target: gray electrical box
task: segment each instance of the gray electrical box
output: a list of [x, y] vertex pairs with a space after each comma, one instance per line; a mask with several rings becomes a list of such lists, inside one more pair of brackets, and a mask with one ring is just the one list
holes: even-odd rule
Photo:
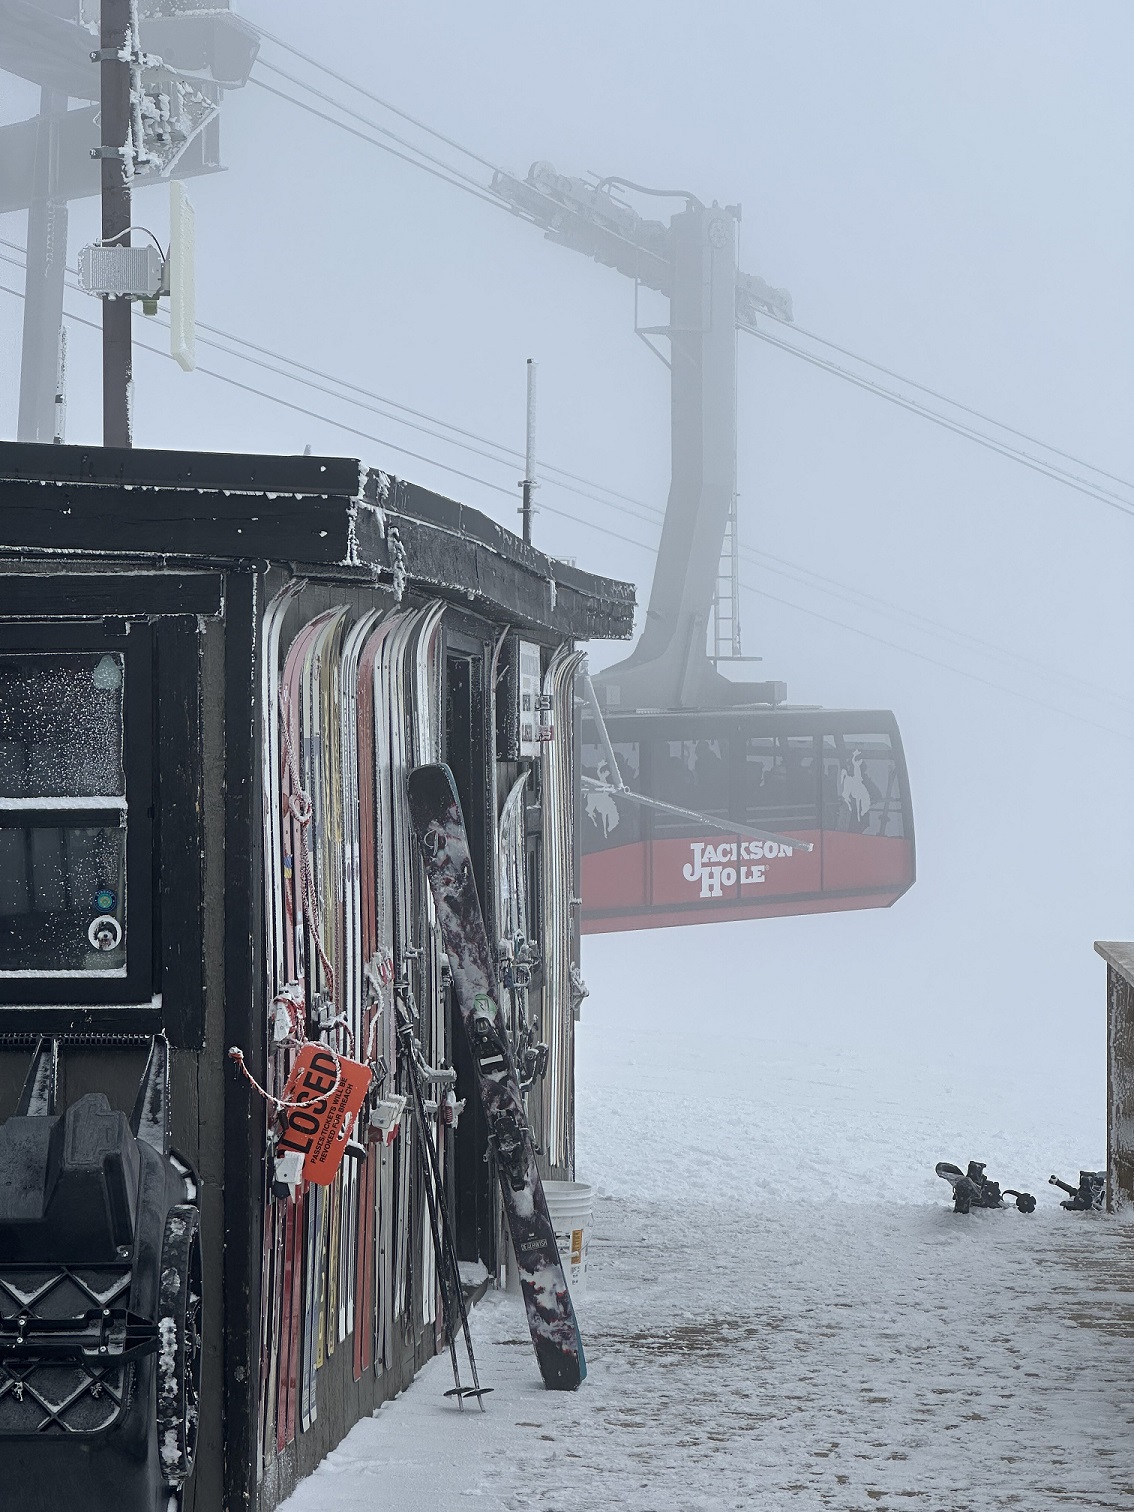
[[102, 296], [153, 299], [163, 292], [165, 264], [162, 254], [157, 247], [148, 244], [134, 247], [91, 245], [82, 248], [79, 257], [80, 286], [85, 292]]

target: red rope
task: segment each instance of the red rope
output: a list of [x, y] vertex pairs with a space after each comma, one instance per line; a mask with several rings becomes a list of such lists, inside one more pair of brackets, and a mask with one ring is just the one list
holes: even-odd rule
[[342, 1063], [339, 1055], [331, 1045], [325, 1047], [334, 1059], [336, 1067], [336, 1077], [332, 1086], [327, 1092], [312, 1098], [299, 1100], [288, 1100], [275, 1097], [258, 1082], [247, 1067], [243, 1051], [234, 1045], [228, 1052], [229, 1059], [233, 1060], [251, 1087], [267, 1102], [279, 1110], [288, 1109], [301, 1109], [313, 1106], [334, 1094], [342, 1080]]

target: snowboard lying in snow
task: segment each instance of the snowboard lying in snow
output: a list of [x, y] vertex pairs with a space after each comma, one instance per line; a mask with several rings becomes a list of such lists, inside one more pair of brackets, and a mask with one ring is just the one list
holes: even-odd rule
[[452, 775], [444, 764], [417, 767], [408, 778], [409, 806], [451, 969], [455, 995], [470, 1044], [491, 1144], [495, 1158], [529, 1326], [544, 1384], [551, 1390], [574, 1390], [586, 1375], [584, 1351], [535, 1158], [503, 1015], [494, 959], [474, 881], [464, 821]]

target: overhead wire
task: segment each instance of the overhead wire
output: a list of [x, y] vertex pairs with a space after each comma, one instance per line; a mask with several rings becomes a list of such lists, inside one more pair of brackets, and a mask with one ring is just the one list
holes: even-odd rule
[[[469, 186], [483, 193], [484, 185], [461, 170], [428, 152], [391, 130], [316, 87], [299, 76], [288, 72], [264, 57], [258, 55], [255, 66], [268, 70], [372, 130], [392, 140], [416, 155], [422, 160], [465, 181]], [[280, 95], [295, 104], [301, 104], [292, 97]], [[252, 79], [262, 85], [263, 80]]]
[[900, 606], [762, 550], [741, 544], [740, 554], [755, 565], [847, 602], [870, 613], [909, 623], [910, 628], [932, 635], [960, 649], [988, 658], [998, 659], [1018, 671], [1060, 682], [1070, 691], [1085, 697], [1104, 697], [1134, 713], [1134, 700], [1074, 674], [1067, 673], [1040, 660], [992, 643], [917, 611]]
[[844, 629], [850, 629], [857, 635], [892, 649], [897, 649], [912, 657], [942, 669], [956, 673], [996, 691], [1004, 692], [1036, 706], [1053, 711], [1110, 734], [1120, 739], [1134, 743], [1134, 733], [1115, 729], [1094, 719], [1076, 714], [1021, 690], [969, 671], [962, 671], [951, 664], [910, 647], [897, 645], [883, 637], [856, 626], [848, 626], [843, 622], [815, 610], [805, 608], [793, 602], [742, 581], [741, 586], [768, 599], [805, 613], [828, 624]]
[[[503, 465], [525, 462], [525, 452], [463, 427], [305, 363], [288, 355], [202, 321], [197, 321], [198, 339], [207, 345], [216, 345], [218, 340], [227, 342], [336, 386], [335, 397], [339, 397], [338, 390], [348, 391], [387, 409], [377, 409], [376, 413], [453, 445], [460, 445], [457, 436], [505, 454], [500, 458], [489, 458]], [[556, 485], [606, 505], [609, 497], [635, 507], [628, 514], [644, 510], [661, 518], [662, 511], [615, 489], [550, 462], [540, 460], [541, 471], [569, 481]], [[21, 261], [13, 264], [23, 269], [25, 248], [0, 236], [0, 244], [20, 253]], [[417, 425], [401, 418], [404, 414], [423, 424]], [[77, 271], [69, 266], [67, 272], [74, 277]], [[570, 483], [579, 484], [579, 488], [569, 488]], [[428, 430], [428, 426], [438, 427], [436, 431]]]
[[[1034, 670], [1063, 683], [1073, 692], [1080, 695], [1088, 694], [1093, 686], [1084, 679], [1074, 677], [997, 646], [925, 616], [838, 582], [801, 566], [746, 545], [741, 545], [741, 557], [764, 570], [838, 598], [868, 612], [882, 615], [898, 622], [907, 621], [915, 628], [953, 643], [960, 649], [1014, 664], [1018, 670]], [[439, 461], [436, 457], [424, 454], [329, 416], [319, 416], [303, 405], [293, 405], [281, 397], [267, 394], [253, 385], [242, 384], [228, 375], [203, 367], [200, 371], [221, 381], [343, 430], [347, 434], [357, 436], [486, 488], [507, 498], [516, 497], [511, 490], [481, 476]], [[286, 366], [281, 368], [249, 357], [239, 350], [234, 351], [217, 341], [202, 337], [203, 342], [222, 353], [250, 363], [289, 381], [295, 381], [335, 399], [344, 397], [334, 388], [311, 382], [285, 370], [291, 366], [303, 372], [314, 372], [332, 382], [372, 397], [368, 391], [321, 373], [280, 354], [210, 325], [209, 330], [226, 341], [272, 357]], [[664, 518], [664, 512], [640, 500], [630, 500], [637, 507], [633, 510], [602, 498], [596, 493], [583, 493], [578, 487], [569, 490], [624, 513], [650, 526]], [[587, 526], [651, 554], [656, 554], [657, 546], [585, 520]], [[351, 403], [402, 424], [407, 422], [350, 398]], [[545, 503], [546, 512], [568, 519], [579, 520], [578, 516]], [[440, 433], [420, 427], [413, 427], [436, 439], [452, 444], [461, 444]], [[1095, 688], [1096, 692], [1118, 704], [1128, 701], [1109, 690]], [[467, 448], [493, 463], [501, 460], [476, 448]], [[508, 449], [488, 438], [477, 437], [487, 444], [503, 451]], [[19, 268], [23, 264], [0, 252], [0, 258]], [[0, 238], [0, 242], [18, 252], [24, 251], [18, 245]], [[770, 598], [774, 596], [745, 583], [749, 591], [760, 592]], [[604, 486], [590, 480], [580, 479], [597, 490]], [[68, 316], [86, 324], [93, 324], [78, 316]], [[476, 435], [454, 427], [462, 435]], [[438, 425], [445, 426], [448, 422], [436, 421]], [[790, 604], [789, 600], [778, 600]], [[804, 612], [810, 612], [797, 605]]]
[[[1134, 514], [1134, 499], [1129, 500], [1003, 442], [957, 420], [936, 413], [932, 408], [810, 352], [757, 326], [738, 323], [748, 333], [992, 451], [1127, 514]], [[1014, 427], [810, 331], [771, 317], [780, 328], [798, 333], [895, 380], [904, 383], [957, 410], [983, 422], [1134, 491], [1134, 483]], [[398, 108], [390, 102], [275, 35], [264, 32], [265, 38], [301, 61], [417, 127], [496, 174], [500, 170], [487, 159]], [[366, 122], [372, 130], [388, 131], [342, 102], [264, 59], [256, 60], [340, 110]], [[272, 92], [348, 131], [346, 124], [278, 91]], [[481, 197], [513, 212], [517, 209], [509, 200], [480, 191]], [[448, 164], [445, 170], [461, 176], [460, 186], [473, 193], [476, 183]], [[557, 204], [534, 186], [528, 186], [534, 194]]]
[[304, 53], [289, 42], [257, 25], [257, 30], [261, 37], [363, 96], [492, 171], [496, 171], [495, 166], [488, 160], [358, 83], [316, 59]]
[[[1129, 702], [1112, 691], [1096, 687], [1087, 680], [1070, 675], [915, 612], [768, 553], [742, 543], [739, 554], [753, 565], [851, 604], [941, 638], [965, 650], [1013, 664], [1019, 670], [1036, 672], [1064, 683], [1075, 694], [1088, 697], [1092, 689], [1117, 704]], [[459, 446], [497, 465], [508, 465], [506, 460], [442, 433], [446, 429], [520, 459], [523, 454], [491, 439], [415, 410], [270, 349], [214, 326], [202, 324], [199, 328], [212, 334], [199, 339], [216, 350], [338, 400], [346, 397], [352, 405], [407, 426], [412, 422], [338, 391], [344, 389], [426, 420], [443, 429], [435, 430], [412, 424], [412, 428], [446, 444]], [[513, 499], [515, 492], [490, 480], [328, 416], [315, 415], [308, 407], [295, 404], [202, 366], [200, 372], [352, 434]], [[549, 464], [541, 464], [541, 471], [556, 470], [586, 486], [588, 491], [561, 482], [555, 485], [620, 512], [652, 528], [664, 519], [664, 510], [562, 469], [551, 469]], [[579, 521], [611, 537], [654, 555], [658, 549], [656, 543], [644, 542], [588, 520]], [[544, 503], [547, 512], [569, 520], [581, 520], [577, 516]], [[17, 244], [0, 237], [0, 243], [23, 257], [24, 249]], [[0, 252], [0, 259], [22, 269], [24, 262]], [[240, 347], [273, 360], [269, 363], [247, 355]], [[773, 595], [748, 583], [743, 586], [772, 599]], [[296, 374], [311, 374], [327, 382], [318, 384]], [[85, 324], [94, 324], [70, 313], [68, 317]], [[614, 500], [601, 497], [602, 491], [615, 494]], [[804, 606], [792, 605], [806, 613]], [[777, 600], [790, 605], [793, 601]]]
[[[1123, 740], [1134, 740], [1134, 736], [1036, 697], [1008, 684], [1003, 684], [846, 622], [742, 580], [741, 585], [746, 590], [808, 616], [980, 684], [1101, 730]], [[216, 370], [198, 365], [197, 372], [310, 419], [444, 470], [514, 499], [514, 493], [479, 476], [438, 462], [433, 458], [396, 445], [381, 437], [328, 415], [321, 414]], [[653, 554], [656, 547], [567, 510], [544, 503], [544, 511], [595, 532]], [[97, 332], [102, 330], [99, 323], [69, 311], [66, 316], [68, 320]], [[162, 349], [138, 339], [139, 349], [159, 358], [165, 355]], [[21, 299], [25, 297], [22, 292], [0, 283], [0, 291]], [[16, 266], [15, 260], [0, 253], [0, 258]]]
[[816, 354], [807, 352], [790, 342], [776, 337], [766, 330], [744, 322], [739, 328], [751, 335], [894, 404], [1049, 478], [1097, 500], [1126, 515], [1134, 515], [1134, 501], [1127, 501], [1109, 490], [1093, 486], [1088, 481], [985, 434], [962, 422], [937, 413], [927, 406]]
[[[745, 324], [740, 327], [760, 339], [929, 420], [1008, 458], [1126, 513], [1134, 513], [1132, 505], [1109, 491], [1092, 486], [1088, 480], [1068, 474], [1065, 470], [1029, 456], [1019, 449], [1010, 447], [963, 424], [937, 414], [930, 408], [846, 369], [840, 365], [805, 351], [788, 341], [778, 339], [765, 330]], [[273, 87], [261, 79], [252, 79], [259, 87], [366, 142], [467, 192], [488, 203], [518, 213], [514, 205], [484, 188], [460, 169], [438, 158], [296, 76], [261, 57], [257, 63], [369, 128], [408, 150], [403, 152], [350, 127], [347, 123]], [[446, 444], [460, 445], [496, 465], [503, 465], [503, 459], [466, 444], [470, 439], [516, 457], [521, 455], [518, 451], [418, 412], [314, 369], [307, 368], [291, 359], [214, 328], [208, 328], [220, 341], [210, 342], [216, 349], [239, 360], [256, 361], [245, 353], [220, 344], [226, 341], [260, 353], [297, 370], [304, 371], [335, 384], [335, 388], [323, 388], [284, 370], [259, 361], [257, 365], [286, 380], [300, 382], [332, 397], [342, 399], [365, 409], [371, 407], [339, 391], [345, 389], [439, 427], [434, 431], [379, 408], [370, 411], [410, 427]], [[761, 567], [807, 585], [807, 579], [826, 586], [819, 589], [876, 612], [921, 621], [928, 631], [968, 642], [978, 654], [992, 654], [1009, 658], [1024, 667], [1032, 660], [1001, 648], [992, 647], [965, 633], [861, 593], [848, 587], [750, 547], [741, 546], [741, 553], [750, 560], [759, 558]], [[804, 328], [777, 322], [793, 332], [926, 394], [936, 400], [1063, 458], [1125, 487], [1134, 487], [1129, 481], [979, 411]], [[512, 498], [512, 491], [479, 476], [451, 466], [328, 416], [315, 415], [308, 407], [295, 404], [212, 369], [199, 368], [203, 374], [353, 435], [363, 438]], [[264, 37], [293, 56], [411, 124], [495, 174], [499, 171], [492, 162], [354, 81], [271, 33], [261, 31]], [[902, 651], [938, 666], [1047, 707], [1054, 707], [1012, 688], [1001, 685], [926, 655], [825, 615], [742, 582], [745, 589], [836, 626]], [[545, 470], [551, 470], [581, 486], [569, 490], [616, 509], [621, 506], [613, 500], [623, 500], [622, 512], [648, 525], [646, 514], [660, 517], [663, 511], [564, 469], [555, 469], [544, 463]], [[652, 553], [656, 548], [589, 520], [585, 520], [545, 503], [542, 507], [549, 513], [573, 520], [601, 533]], [[97, 323], [69, 313], [68, 318], [97, 330]], [[18, 291], [0, 285], [4, 292], [20, 297]], [[139, 343], [145, 349], [159, 355], [158, 349]], [[1048, 675], [1053, 675], [1051, 668], [1039, 667]], [[454, 436], [464, 436], [464, 441], [453, 440]], [[22, 266], [9, 257], [7, 262]], [[1063, 674], [1068, 683], [1076, 681]], [[551, 197], [541, 193], [541, 197], [551, 201]], [[590, 489], [600, 490], [601, 497]]]
[[[515, 217], [540, 225], [531, 213], [496, 191], [491, 185], [487, 187], [458, 168], [409, 144], [412, 152], [420, 155], [424, 162], [411, 158], [308, 103], [270, 85], [253, 73], [250, 82], [322, 120], [339, 127], [350, 134], [425, 170], [455, 187], [459, 187]], [[330, 102], [336, 110], [374, 131], [401, 142], [405, 140], [369, 117], [311, 85], [296, 80], [298, 86], [326, 102]], [[428, 131], [432, 130], [372, 93], [325, 68], [315, 60], [289, 47], [293, 55], [341, 80], [368, 98]], [[438, 133], [433, 133], [491, 171], [494, 180], [498, 177], [514, 177], [505, 170]], [[553, 196], [526, 179], [523, 186], [525, 193], [561, 213], [564, 205]], [[604, 227], [606, 238], [619, 242], [638, 256], [644, 250], [635, 241], [608, 225]], [[284, 73], [265, 59], [258, 58], [255, 65]], [[295, 75], [283, 74], [290, 80], [295, 80]]]
[[792, 321], [780, 323], [790, 330], [897, 381], [919, 390], [936, 399], [1017, 437], [1089, 470], [1128, 489], [1134, 490], [1134, 481], [1112, 473], [1096, 464], [1065, 451], [1042, 439], [988, 415], [981, 411], [845, 347]]
[[[1057, 679], [1078, 693], [1093, 690], [1120, 702], [1128, 702], [1112, 692], [1004, 647], [1000, 647], [913, 610], [907, 609], [741, 542], [740, 555], [761, 569], [783, 576], [877, 614], [908, 622], [927, 633], [952, 641], [960, 648], [1009, 661], [1021, 669]], [[522, 459], [524, 454], [499, 442], [415, 410], [257, 344], [212, 326], [201, 326], [223, 340], [247, 348], [285, 365], [279, 368], [263, 364], [267, 370], [338, 399], [338, 390], [295, 377], [287, 368], [314, 375], [362, 397], [348, 401], [451, 445], [466, 445], [455, 437], [468, 438], [506, 454], [502, 459], [478, 446], [464, 446], [473, 454], [500, 465], [508, 465], [509, 458]], [[571, 487], [566, 483], [557, 485], [653, 527], [664, 519], [664, 509], [616, 492], [614, 498], [602, 498], [607, 486], [543, 462], [540, 471], [558, 473], [586, 487]], [[367, 398], [417, 417], [440, 429], [420, 426], [387, 411], [361, 402]], [[509, 490], [482, 478], [483, 485], [513, 498]], [[621, 535], [617, 537], [655, 553], [657, 548]], [[247, 361], [243, 353], [212, 343], [217, 349]]]
[[[207, 323], [197, 322], [199, 343], [332, 397], [346, 402], [447, 444], [461, 448], [498, 466], [510, 466], [512, 459], [523, 462], [523, 452], [410, 407], [392, 399]], [[640, 519], [640, 512], [602, 497], [604, 486], [549, 463], [541, 463], [541, 470], [558, 476], [545, 480], [562, 489]], [[479, 481], [473, 475], [433, 459], [435, 466], [472, 481]], [[381, 443], [419, 460], [432, 460], [389, 440]], [[480, 478], [483, 485], [512, 498], [514, 491]], [[23, 255], [24, 248], [1, 237], [0, 243]], [[25, 263], [0, 253], [0, 258], [22, 269]], [[507, 454], [498, 457], [484, 447]], [[640, 506], [659, 516], [650, 506]], [[75, 269], [66, 269], [74, 279]], [[367, 434], [348, 428], [353, 434]]]
[[501, 206], [504, 202], [454, 170], [443, 171], [420, 157], [411, 156], [384, 142], [379, 141], [345, 122], [271, 85], [253, 74], [248, 81], [264, 91], [294, 105], [369, 144], [456, 187], [493, 206]]

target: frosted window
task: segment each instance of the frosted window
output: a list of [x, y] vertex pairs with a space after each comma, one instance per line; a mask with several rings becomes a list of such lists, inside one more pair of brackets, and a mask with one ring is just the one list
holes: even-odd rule
[[9, 653], [0, 657], [0, 977], [126, 975], [126, 789], [123, 762], [124, 657], [120, 652]]
[[0, 655], [0, 799], [124, 796], [125, 788], [122, 753], [124, 668], [121, 653], [89, 653]]

